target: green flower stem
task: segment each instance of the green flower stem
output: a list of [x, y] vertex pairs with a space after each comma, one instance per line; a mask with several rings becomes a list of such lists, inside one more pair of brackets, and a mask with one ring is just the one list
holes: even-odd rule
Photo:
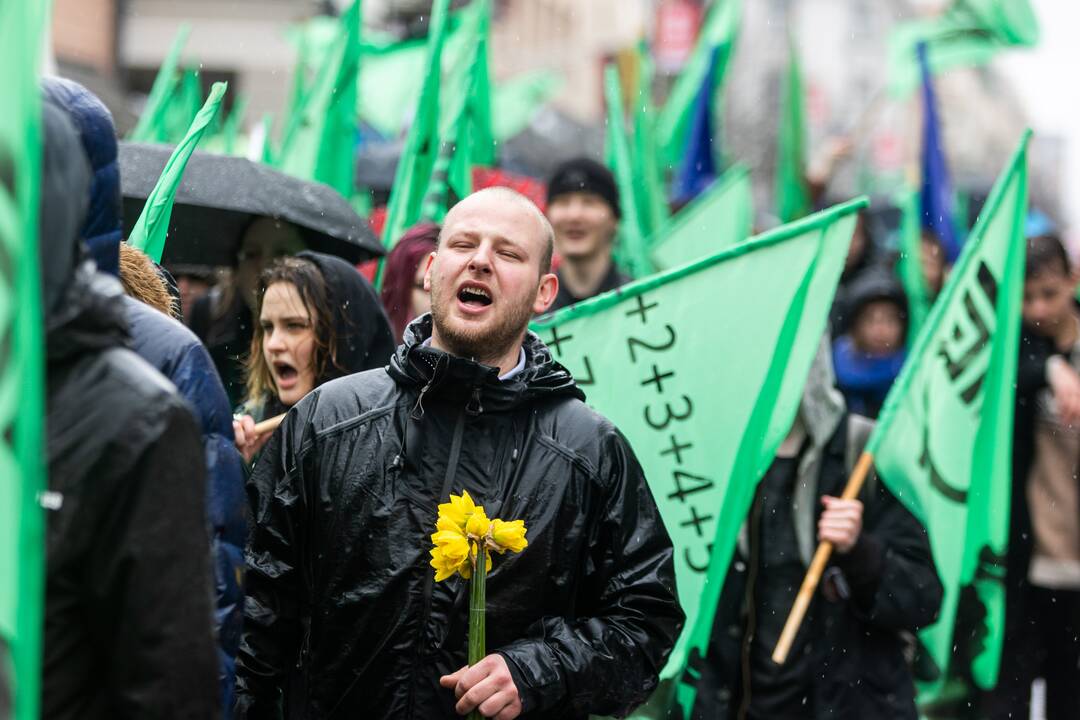
[[[486, 642], [485, 638], [486, 628], [485, 616], [486, 594], [486, 555], [481, 543], [474, 543], [472, 557], [473, 567], [472, 578], [470, 582], [470, 604], [468, 638], [468, 665], [472, 666], [484, 658], [486, 654]], [[482, 716], [478, 710], [472, 710], [468, 716], [468, 720], [483, 720]]]

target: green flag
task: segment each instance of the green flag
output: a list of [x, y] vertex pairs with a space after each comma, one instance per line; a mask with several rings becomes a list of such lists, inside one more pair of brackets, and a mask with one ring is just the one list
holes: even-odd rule
[[604, 84], [607, 113], [606, 122], [606, 153], [607, 163], [614, 176], [619, 193], [621, 216], [618, 227], [614, 252], [615, 262], [634, 278], [640, 278], [652, 273], [653, 269], [647, 246], [648, 230], [644, 222], [635, 189], [635, 178], [629, 139], [625, 126], [623, 105], [618, 70], [612, 63], [605, 67]]
[[643, 40], [638, 45], [636, 55], [638, 63], [637, 86], [632, 110], [633, 128], [632, 163], [634, 175], [634, 190], [645, 236], [650, 241], [659, 236], [670, 215], [663, 175], [658, 160], [656, 136], [656, 110], [652, 101], [652, 89], [654, 70], [651, 53]]
[[[677, 167], [683, 156], [697, 97], [717, 49], [727, 45], [727, 56], [731, 56], [741, 23], [742, 0], [716, 0], [710, 5], [691, 56], [680, 73], [658, 118], [657, 137], [662, 162], [667, 169]], [[714, 94], [721, 91], [725, 76], [724, 72], [716, 72]], [[726, 70], [727, 65], [723, 64], [718, 69]]]
[[43, 420], [45, 414], [43, 324], [38, 263], [38, 225], [41, 147], [39, 70], [43, 25], [43, 4], [21, 0], [0, 0], [0, 66], [3, 78], [5, 109], [0, 115], [0, 682], [13, 692], [13, 717], [19, 720], [35, 720], [39, 717], [42, 614], [44, 601], [45, 523], [37, 495], [47, 488]]
[[166, 118], [172, 97], [178, 82], [178, 66], [181, 53], [190, 31], [190, 26], [186, 23], [181, 25], [170, 49], [160, 67], [152, 86], [142, 113], [127, 139], [134, 141], [155, 142], [164, 140], [166, 136]]
[[897, 204], [901, 211], [899, 254], [897, 270], [908, 301], [908, 338], [916, 338], [930, 310], [929, 294], [922, 269], [921, 252], [921, 236], [922, 218], [920, 210], [920, 194], [918, 190], [906, 189], [898, 195]]
[[744, 165], [731, 166], [713, 185], [677, 214], [654, 243], [651, 254], [654, 263], [658, 269], [670, 269], [715, 253], [750, 237], [752, 225], [752, 190], [749, 171]]
[[[533, 327], [558, 361], [570, 369], [592, 405], [616, 424], [633, 446], [673, 541], [679, 597], [689, 619], [661, 678], [674, 682], [703, 658], [719, 593], [737, 535], [750, 506], [754, 488], [793, 422], [810, 364], [825, 330], [827, 315], [844, 262], [858, 209], [867, 204], [861, 200], [847, 203], [671, 271], [651, 276], [533, 322]], [[693, 689], [681, 685], [680, 700], [692, 702]]]
[[494, 139], [492, 127], [491, 87], [489, 69], [488, 37], [490, 32], [490, 0], [475, 0], [462, 14], [466, 21], [462, 24], [461, 32], [473, 38], [472, 52], [462, 57], [458, 66], [452, 68], [440, 90], [439, 150], [428, 181], [418, 220], [441, 223], [452, 202], [451, 193], [459, 198], [472, 193], [472, 170], [475, 165], [492, 165], [494, 161]]
[[565, 80], [564, 76], [554, 71], [540, 70], [520, 74], [496, 85], [492, 100], [493, 106], [492, 114], [494, 135], [500, 141], [513, 137], [525, 129], [542, 106], [561, 90]]
[[153, 139], [160, 142], [175, 144], [181, 140], [202, 105], [202, 90], [198, 71], [192, 68], [184, 69], [174, 90], [166, 101], [159, 135]]
[[805, 173], [805, 148], [806, 134], [804, 105], [805, 101], [800, 65], [794, 40], [789, 36], [789, 62], [784, 80], [780, 108], [780, 118], [777, 143], [776, 200], [777, 215], [781, 222], [789, 222], [804, 216], [810, 211], [810, 202]]
[[207, 128], [219, 110], [228, 84], [219, 81], [213, 85], [205, 103], [198, 113], [184, 138], [176, 147], [166, 164], [158, 181], [148, 196], [142, 211], [127, 240], [131, 246], [146, 253], [154, 262], [160, 262], [164, 250], [173, 203], [187, 163]]
[[[943, 676], [950, 671], [970, 676], [978, 686], [987, 690], [996, 684], [1003, 630], [1005, 557], [1008, 535], [1014, 398], [1024, 272], [1024, 222], [1027, 206], [1027, 132], [995, 187], [948, 280], [914, 344], [909, 359], [888, 396], [866, 450], [873, 455], [879, 475], [896, 497], [925, 525], [945, 593], [938, 621], [919, 634], [927, 656]], [[971, 658], [970, 667], [949, 667], [954, 651]], [[967, 621], [976, 625], [961, 630], [957, 624]], [[932, 696], [939, 682], [924, 690]], [[971, 604], [958, 615], [959, 603]]]
[[[446, 38], [448, 0], [435, 0], [431, 16], [426, 67], [423, 76], [423, 85], [418, 101], [415, 116], [408, 132], [401, 158], [397, 166], [388, 205], [382, 243], [390, 250], [406, 229], [418, 219], [440, 148], [440, 97], [442, 54]], [[381, 285], [382, 261], [375, 285]]]
[[955, 0], [941, 17], [898, 23], [891, 33], [888, 42], [889, 90], [896, 97], [906, 97], [920, 85], [920, 70], [916, 60], [915, 47], [920, 42], [926, 42], [930, 70], [935, 73], [958, 67], [985, 65], [1002, 50], [1014, 47], [1031, 47], [1037, 44], [1040, 35], [1037, 18], [1029, 0]]
[[347, 198], [352, 196], [355, 165], [356, 106], [357, 76], [360, 51], [361, 0], [354, 0], [340, 18], [338, 33], [317, 74], [311, 87], [302, 93], [298, 106], [290, 116], [279, 156], [279, 166], [283, 171], [296, 176], [326, 183]]

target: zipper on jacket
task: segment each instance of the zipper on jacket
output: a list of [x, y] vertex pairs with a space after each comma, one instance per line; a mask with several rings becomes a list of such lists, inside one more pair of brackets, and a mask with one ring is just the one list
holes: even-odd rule
[[[477, 414], [482, 410], [482, 405], [476, 413], [470, 411], [471, 400], [458, 415], [455, 424], [442, 489], [437, 501], [447, 498], [451, 490], [459, 461], [466, 416]], [[434, 585], [434, 574], [427, 571], [425, 579], [423, 605], [420, 627], [421, 634], [416, 647], [409, 701], [409, 717], [413, 716], [414, 706], [416, 695], [417, 671], [420, 665], [420, 658], [426, 638], [427, 627], [430, 619], [431, 603]], [[479, 406], [480, 386], [474, 389], [473, 397]]]

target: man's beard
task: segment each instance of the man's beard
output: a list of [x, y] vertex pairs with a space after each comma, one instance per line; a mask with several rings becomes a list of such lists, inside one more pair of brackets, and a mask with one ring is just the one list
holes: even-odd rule
[[511, 305], [508, 300], [502, 300], [504, 316], [500, 318], [497, 311], [492, 323], [484, 327], [454, 327], [446, 306], [456, 300], [455, 294], [444, 299], [433, 284], [431, 295], [431, 311], [432, 321], [440, 340], [452, 355], [472, 359], [481, 363], [494, 366], [518, 344], [533, 315], [531, 298], [527, 298], [518, 305]]

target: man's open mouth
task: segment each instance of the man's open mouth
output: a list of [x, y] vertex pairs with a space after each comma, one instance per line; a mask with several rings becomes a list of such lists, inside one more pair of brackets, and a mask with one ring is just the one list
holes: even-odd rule
[[482, 307], [490, 305], [492, 301], [490, 293], [484, 288], [472, 285], [466, 285], [461, 288], [457, 295], [459, 301], [468, 306], [477, 307]]

